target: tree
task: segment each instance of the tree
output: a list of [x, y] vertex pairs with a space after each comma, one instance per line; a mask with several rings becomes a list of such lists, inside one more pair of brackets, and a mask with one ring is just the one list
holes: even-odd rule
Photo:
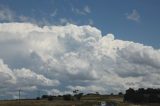
[[65, 94], [67, 95], [63, 95], [63, 99], [68, 101], [72, 100], [72, 96], [69, 94]]
[[36, 100], [40, 100], [40, 97], [37, 97]]
[[75, 96], [77, 100], [80, 100], [83, 95], [83, 93], [78, 93], [80, 94], [73, 95]]
[[42, 97], [40, 98], [44, 99], [48, 99], [48, 95], [42, 95]]
[[130, 88], [127, 90], [126, 89], [126, 94], [124, 96], [124, 101], [126, 101], [133, 102], [133, 98], [135, 98], [135, 93], [134, 89]]
[[55, 98], [53, 96], [48, 96], [48, 101], [51, 101]]
[[79, 91], [80, 90], [75, 90], [74, 89], [73, 94], [77, 94]]
[[156, 103], [160, 103], [160, 95], [159, 97], [160, 93], [160, 89], [157, 89], [149, 88], [145, 90], [144, 88], [139, 88], [141, 89], [136, 90], [129, 88], [131, 89], [126, 90], [126, 94], [124, 96], [124, 101], [126, 101], [136, 103], [145, 103], [143, 102], [147, 103], [145, 102]]
[[118, 95], [120, 95], [120, 96], [124, 94], [121, 92], [119, 92]]

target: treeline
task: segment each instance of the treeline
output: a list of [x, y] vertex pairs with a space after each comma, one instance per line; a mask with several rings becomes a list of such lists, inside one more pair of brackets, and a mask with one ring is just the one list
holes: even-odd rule
[[65, 95], [63, 95], [63, 100], [69, 100], [67, 101], [72, 100], [80, 100], [83, 95], [83, 93], [78, 93], [80, 94], [76, 94], [73, 96], [69, 94]]
[[150, 88], [147, 89], [141, 88], [137, 90], [135, 90], [131, 88], [130, 87], [127, 91], [126, 89], [126, 94], [124, 96], [124, 101], [135, 103], [160, 103], [160, 89], [156, 89]]
[[62, 99], [67, 101], [76, 100], [80, 100], [83, 95], [83, 93], [79, 93], [74, 95], [68, 94], [55, 96], [51, 95], [43, 95], [40, 97], [35, 98], [38, 100], [45, 99], [46, 99], [50, 101], [60, 99], [61, 100]]

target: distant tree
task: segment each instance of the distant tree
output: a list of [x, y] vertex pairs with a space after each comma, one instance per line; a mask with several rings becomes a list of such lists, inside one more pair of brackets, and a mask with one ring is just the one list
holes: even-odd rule
[[65, 94], [67, 95], [63, 95], [63, 99], [68, 101], [72, 100], [72, 96], [69, 94]]
[[126, 89], [126, 94], [124, 96], [124, 101], [127, 101], [132, 102], [132, 99], [136, 97], [133, 96], [135, 96], [135, 92], [134, 89], [130, 88], [127, 90]]
[[118, 95], [120, 95], [120, 96], [124, 94], [121, 92], [119, 92]]
[[74, 89], [73, 94], [77, 94], [79, 91], [80, 90], [75, 90]]
[[80, 100], [83, 95], [83, 93], [78, 93], [80, 94], [73, 95], [75, 96], [77, 100]]
[[48, 95], [42, 95], [42, 97], [40, 98], [44, 99], [48, 99]]
[[62, 97], [62, 95], [58, 95], [58, 97]]
[[160, 89], [157, 89], [149, 88], [145, 90], [144, 88], [139, 88], [141, 89], [136, 90], [129, 88], [131, 89], [126, 90], [126, 94], [124, 96], [124, 101], [136, 103], [142, 103], [146, 102], [155, 103], [160, 103]]
[[143, 88], [139, 88], [137, 92], [141, 94], [144, 94], [145, 93], [145, 89]]
[[48, 101], [50, 101], [54, 100], [54, 96], [48, 96]]
[[115, 94], [112, 93], [109, 95], [113, 96]]
[[36, 100], [40, 100], [40, 97], [37, 97]]
[[96, 95], [100, 95], [99, 92], [96, 92]]

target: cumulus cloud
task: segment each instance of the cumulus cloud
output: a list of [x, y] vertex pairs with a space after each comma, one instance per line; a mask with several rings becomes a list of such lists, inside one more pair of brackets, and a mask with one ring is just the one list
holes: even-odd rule
[[0, 81], [1, 85], [0, 86], [3, 87], [7, 86], [7, 84], [11, 84], [15, 83], [15, 77], [13, 73], [8, 67], [6, 64], [5, 65], [1, 59], [0, 62]]
[[60, 25], [73, 24], [78, 24], [80, 22], [78, 21], [74, 21], [73, 19], [69, 18], [70, 19], [64, 18], [60, 18], [58, 23], [57, 24], [59, 23]]
[[0, 74], [0, 85], [5, 89], [1, 89], [0, 92], [6, 92], [5, 95], [15, 97], [15, 90], [21, 88], [24, 90], [23, 97], [27, 97], [28, 94], [36, 95], [36, 91], [40, 90], [46, 93], [50, 94], [54, 93], [58, 95], [62, 93], [71, 93], [73, 89], [78, 89], [86, 93], [89, 92], [94, 92], [107, 93], [123, 91], [128, 88], [131, 87], [137, 88], [142, 87], [159, 87], [160, 63], [160, 50], [158, 49], [138, 43], [116, 39], [113, 34], [102, 35], [100, 30], [94, 27], [87, 25], [83, 26], [79, 26], [71, 24], [68, 24], [64, 26], [46, 26], [40, 27], [36, 25], [28, 23], [1, 23], [0, 26]]
[[132, 13], [128, 14], [127, 15], [127, 19], [138, 22], [139, 20], [140, 22], [140, 15], [137, 10], [133, 9], [135, 10], [132, 10]]

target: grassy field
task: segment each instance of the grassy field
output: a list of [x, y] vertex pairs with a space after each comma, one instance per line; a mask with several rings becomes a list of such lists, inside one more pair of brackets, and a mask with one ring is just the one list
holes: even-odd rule
[[116, 105], [117, 106], [160, 106], [160, 104], [138, 104], [124, 103], [123, 101], [123, 97], [121, 96], [102, 96], [90, 95], [88, 96], [83, 96], [81, 100], [79, 101], [72, 101], [56, 100], [51, 101], [45, 100], [23, 100], [17, 101], [19, 100], [14, 100], [0, 101], [0, 106], [95, 106], [101, 101], [106, 101], [108, 103], [112, 103]]
[[93, 101], [69, 101], [57, 100], [53, 101], [43, 100], [22, 100], [21, 102], [15, 101], [2, 101], [0, 102], [0, 106], [92, 106], [93, 104], [97, 104]]

